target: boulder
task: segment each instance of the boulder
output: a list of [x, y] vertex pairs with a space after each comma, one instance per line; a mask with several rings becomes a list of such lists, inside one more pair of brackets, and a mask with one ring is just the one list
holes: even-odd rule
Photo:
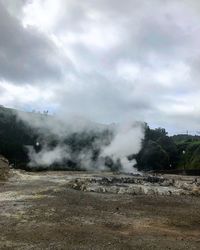
[[4, 157], [0, 155], [0, 180], [6, 180], [8, 178], [9, 174], [9, 168], [10, 170], [9, 165], [9, 161]]

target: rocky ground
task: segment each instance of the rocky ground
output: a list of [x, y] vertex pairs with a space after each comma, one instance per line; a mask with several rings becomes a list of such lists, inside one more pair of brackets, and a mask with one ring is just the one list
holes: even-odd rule
[[199, 190], [200, 178], [183, 176], [142, 176], [120, 175], [108, 173], [64, 172], [51, 172], [29, 173], [13, 170], [9, 181], [2, 181], [0, 185], [0, 249], [95, 249], [166, 249], [200, 249], [200, 201]]

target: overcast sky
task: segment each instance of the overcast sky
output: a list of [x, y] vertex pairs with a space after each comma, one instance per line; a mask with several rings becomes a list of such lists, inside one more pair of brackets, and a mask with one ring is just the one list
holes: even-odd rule
[[0, 104], [25, 110], [42, 110], [47, 109], [53, 112], [62, 112], [84, 116], [98, 122], [105, 123], [119, 122], [132, 119], [146, 121], [151, 125], [165, 127], [171, 132], [183, 132], [187, 130], [194, 132], [200, 130], [200, 1], [194, 0], [76, 0], [0, 0]]

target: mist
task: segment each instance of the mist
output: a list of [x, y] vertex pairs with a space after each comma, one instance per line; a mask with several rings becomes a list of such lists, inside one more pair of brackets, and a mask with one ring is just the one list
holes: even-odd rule
[[24, 145], [28, 151], [28, 156], [30, 160], [28, 165], [32, 168], [43, 167], [48, 168], [56, 164], [63, 165], [63, 168], [69, 164], [75, 163], [75, 169], [94, 170], [109, 170], [110, 167], [108, 163], [108, 158], [113, 166], [117, 167], [118, 171], [130, 173], [131, 171], [133, 173], [137, 171], [134, 167], [136, 161], [133, 156], [130, 161], [127, 156], [135, 155], [140, 151], [142, 140], [144, 137], [144, 133], [143, 124], [135, 121], [122, 124], [113, 124], [109, 125], [93, 122], [81, 116], [67, 116], [63, 114], [53, 115], [35, 113], [17, 112], [18, 119], [22, 121], [37, 132], [38, 137], [34, 145]]
[[46, 167], [49, 166], [54, 163], [61, 163], [68, 157], [69, 157], [67, 148], [63, 146], [58, 146], [53, 149], [49, 149], [48, 147], [43, 147], [41, 151], [40, 152], [36, 152], [33, 147], [29, 146], [27, 146], [29, 158], [30, 158], [29, 166], [33, 167], [36, 166], [42, 166]]

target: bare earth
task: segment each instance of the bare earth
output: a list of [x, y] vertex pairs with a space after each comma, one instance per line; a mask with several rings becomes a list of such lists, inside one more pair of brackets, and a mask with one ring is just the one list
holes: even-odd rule
[[76, 249], [92, 249], [96, 250], [101, 249], [175, 249], [200, 249], [200, 197], [189, 195], [139, 195], [87, 192], [70, 188], [67, 184], [72, 178], [92, 176], [91, 174], [62, 172], [30, 173], [15, 172], [15, 174], [8, 182], [0, 184], [0, 249]]

